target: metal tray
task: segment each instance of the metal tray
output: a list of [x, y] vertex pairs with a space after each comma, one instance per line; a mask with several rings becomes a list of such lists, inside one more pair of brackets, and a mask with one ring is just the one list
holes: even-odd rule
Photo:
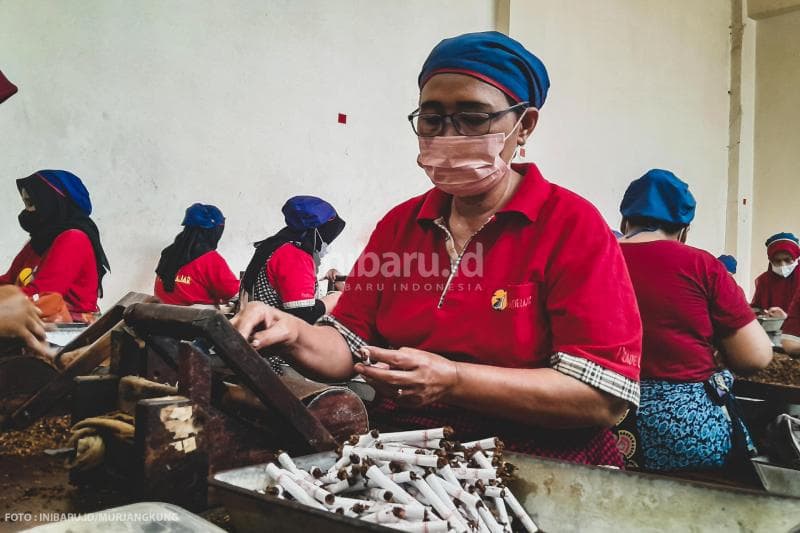
[[[539, 526], [546, 532], [610, 532], [717, 531], [788, 532], [800, 526], [800, 499], [747, 490], [728, 488], [654, 475], [587, 466], [517, 454], [507, 453], [509, 460], [518, 467], [518, 479], [510, 485], [512, 490]], [[313, 531], [342, 532], [355, 530], [380, 532], [393, 531], [384, 527], [321, 511], [256, 492], [266, 485], [263, 464], [216, 473], [209, 479], [213, 493], [228, 510], [237, 531], [263, 530], [308, 533]], [[295, 462], [302, 468], [314, 465], [324, 468], [331, 465], [335, 457], [331, 452], [298, 458]]]
[[772, 463], [767, 456], [759, 456], [752, 459], [751, 461], [754, 466], [759, 478], [767, 491], [771, 493], [780, 494], [789, 496], [800, 497], [800, 470], [788, 468]]

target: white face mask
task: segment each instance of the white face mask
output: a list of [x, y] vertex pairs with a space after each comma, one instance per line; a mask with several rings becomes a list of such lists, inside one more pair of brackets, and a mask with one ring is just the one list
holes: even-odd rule
[[774, 273], [783, 277], [784, 278], [788, 278], [794, 271], [798, 265], [798, 260], [796, 260], [788, 265], [777, 266], [771, 263], [771, 268]]
[[328, 252], [328, 244], [323, 241], [321, 244], [321, 247], [318, 253], [318, 256], [320, 259], [326, 256]]

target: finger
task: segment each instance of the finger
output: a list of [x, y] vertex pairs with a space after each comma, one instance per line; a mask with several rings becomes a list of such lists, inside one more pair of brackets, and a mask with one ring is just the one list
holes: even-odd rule
[[258, 349], [287, 342], [289, 339], [289, 332], [285, 325], [279, 322], [267, 329], [256, 333], [252, 336], [251, 344], [254, 348]]
[[387, 364], [394, 368], [406, 370], [412, 370], [418, 367], [415, 354], [401, 352], [397, 350], [386, 349], [373, 346], [365, 346], [362, 351], [366, 351], [365, 355], [371, 362], [382, 362]]
[[403, 387], [407, 388], [417, 384], [412, 373], [400, 370], [388, 370], [371, 366], [360, 365], [363, 367], [360, 372], [364, 377], [392, 385], [396, 387]]
[[23, 340], [28, 348], [32, 350], [35, 353], [44, 357], [50, 357], [55, 353], [49, 347], [42, 343], [37, 339], [30, 333], [26, 332], [22, 337]]
[[232, 320], [235, 329], [245, 338], [249, 339], [256, 328], [262, 324], [269, 329], [272, 321], [272, 309], [265, 305], [248, 305], [243, 312]]
[[37, 319], [33, 319], [28, 321], [27, 328], [38, 340], [43, 341], [46, 339], [46, 331], [43, 323]]

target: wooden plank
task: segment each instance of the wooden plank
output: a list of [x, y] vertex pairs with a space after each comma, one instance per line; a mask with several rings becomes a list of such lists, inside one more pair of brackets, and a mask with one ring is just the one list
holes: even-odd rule
[[325, 451], [335, 449], [337, 445], [331, 434], [320, 422], [284, 384], [265, 358], [253, 349], [247, 342], [231, 325], [225, 317], [215, 310], [191, 308], [158, 304], [139, 303], [129, 307], [124, 314], [125, 321], [142, 335], [171, 335], [187, 340], [193, 340], [200, 337], [212, 344], [216, 352], [258, 398], [277, 415], [281, 421], [288, 447], [295, 450]]
[[156, 300], [154, 296], [141, 293], [129, 292], [83, 332], [60, 350], [55, 359], [57, 363], [62, 354], [93, 344], [97, 340], [122, 320], [122, 316], [125, 309], [131, 304]]

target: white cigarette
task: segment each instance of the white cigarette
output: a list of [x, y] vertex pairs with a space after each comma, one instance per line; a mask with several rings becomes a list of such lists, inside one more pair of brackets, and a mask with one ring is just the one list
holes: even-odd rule
[[434, 455], [424, 455], [392, 450], [382, 450], [374, 448], [359, 449], [359, 454], [364, 457], [379, 461], [394, 461], [426, 467], [430, 467], [434, 468], [442, 466], [447, 463], [445, 459]]
[[380, 511], [361, 516], [361, 520], [381, 524], [385, 524], [396, 523], [402, 520], [397, 516], [396, 516], [391, 508], [387, 508]]
[[425, 480], [440, 500], [452, 511], [457, 511], [455, 504], [445, 490], [440, 479], [434, 474], [430, 474], [424, 478]]
[[296, 483], [304, 490], [316, 500], [327, 505], [332, 505], [335, 500], [335, 495], [303, 478], [295, 478]]
[[387, 477], [392, 481], [398, 484], [409, 483], [413, 479], [417, 477], [416, 473], [409, 471], [403, 471], [403, 472], [388, 474]]
[[451, 468], [449, 464], [439, 469], [439, 472], [444, 479], [450, 483], [456, 486], [460, 487], [460, 483], [453, 473]]
[[432, 506], [441, 517], [449, 522], [452, 527], [459, 533], [465, 533], [468, 529], [466, 524], [457, 512], [450, 509], [436, 494], [424, 479], [418, 479], [411, 482], [425, 497]]
[[352, 435], [349, 440], [350, 444], [355, 447], [364, 447], [371, 446], [379, 436], [379, 432], [377, 429], [373, 429], [369, 432], [364, 434], [356, 435]]
[[470, 468], [460, 467], [458, 468], [452, 468], [453, 475], [458, 479], [463, 480], [476, 480], [480, 479], [485, 481], [497, 479], [497, 473], [495, 469], [491, 468]]
[[291, 473], [297, 477], [303, 478], [310, 477], [310, 474], [300, 470], [286, 452], [281, 452], [277, 458], [279, 463], [283, 468]]
[[535, 533], [539, 531], [538, 527], [524, 509], [510, 490], [508, 490], [504, 499], [505, 501], [522, 524], [528, 533]]
[[449, 531], [449, 525], [447, 521], [441, 520], [435, 520], [437, 521], [419, 522], [412, 522], [402, 521], [395, 523], [384, 524], [388, 527], [411, 533], [445, 533]]
[[493, 437], [469, 442], [462, 444], [465, 449], [471, 449], [476, 448], [479, 450], [492, 450], [497, 448], [502, 445], [501, 441], [497, 437]]
[[360, 499], [351, 498], [340, 496], [335, 496], [333, 504], [328, 507], [333, 508], [343, 507], [346, 510], [352, 509], [354, 506], [359, 505], [365, 509], [369, 509], [378, 505], [378, 502], [374, 502]]
[[420, 505], [417, 501], [396, 483], [387, 477], [377, 466], [373, 465], [366, 471], [366, 477], [376, 483], [381, 487], [392, 492], [394, 498], [397, 502], [409, 505]]
[[483, 521], [491, 532], [492, 533], [504, 533], [504, 529], [496, 520], [489, 510], [482, 503], [476, 507], [479, 514]]
[[390, 502], [393, 498], [393, 493], [389, 490], [381, 488], [370, 488], [365, 493], [366, 497], [377, 501], [381, 501]]
[[510, 526], [511, 521], [508, 515], [504, 499], [502, 497], [498, 498], [492, 498], [498, 515], [498, 522], [502, 525], [506, 526]]
[[455, 485], [447, 481], [443, 480], [439, 482], [448, 495], [453, 498], [456, 498], [468, 505], [475, 506], [480, 500], [480, 498], [466, 491], [458, 484]]
[[332, 494], [336, 494], [344, 492], [351, 488], [349, 481], [345, 479], [346, 480], [339, 480], [334, 483], [326, 485], [324, 488]]
[[506, 494], [506, 490], [502, 488], [495, 486], [488, 485], [484, 487], [483, 494], [488, 497], [495, 498], [504, 498]]
[[486, 457], [482, 451], [478, 451], [473, 454], [472, 458], [479, 467], [482, 468], [488, 469], [493, 467], [490, 460]]
[[424, 441], [448, 438], [454, 433], [451, 427], [440, 427], [438, 428], [417, 430], [389, 433], [384, 433], [380, 435], [380, 440], [385, 443], [390, 442], [407, 442]]
[[266, 473], [273, 481], [281, 486], [297, 501], [311, 507], [324, 510], [325, 508], [305, 491], [292, 479], [292, 475], [287, 471], [279, 468], [275, 465], [271, 463], [266, 466]]

